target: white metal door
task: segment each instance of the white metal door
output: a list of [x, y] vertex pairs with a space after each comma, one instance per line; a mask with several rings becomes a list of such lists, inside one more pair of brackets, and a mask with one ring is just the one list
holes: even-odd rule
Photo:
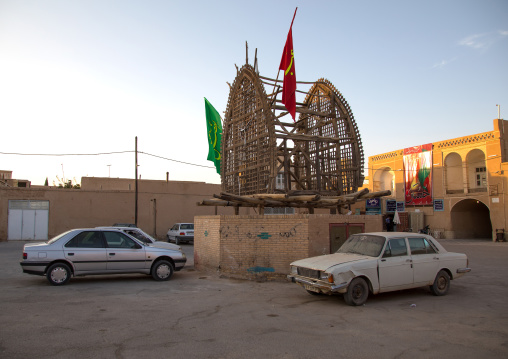
[[48, 238], [48, 232], [49, 214], [49, 210], [39, 209], [40, 210], [35, 210], [35, 232], [34, 239], [37, 240], [47, 240]]
[[8, 218], [8, 240], [15, 239], [21, 239], [22, 237], [22, 224], [23, 210], [19, 209], [9, 209]]
[[9, 201], [8, 226], [8, 240], [48, 240], [49, 205], [49, 201], [10, 200]]
[[35, 239], [35, 210], [25, 209], [24, 211], [23, 209], [22, 231], [21, 235], [22, 233], [21, 239], [24, 240], [31, 240]]

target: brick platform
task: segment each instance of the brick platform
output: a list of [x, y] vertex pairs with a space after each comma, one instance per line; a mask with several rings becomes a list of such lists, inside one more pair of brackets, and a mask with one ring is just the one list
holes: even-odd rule
[[237, 216], [195, 216], [194, 264], [196, 269], [203, 271], [215, 271], [227, 277], [257, 280], [284, 280], [289, 271], [289, 265], [293, 260], [330, 253], [330, 237], [329, 232], [330, 224], [349, 223], [364, 224], [366, 232], [382, 231], [383, 226], [381, 216], [375, 215], [318, 215], [301, 214], [303, 215]]

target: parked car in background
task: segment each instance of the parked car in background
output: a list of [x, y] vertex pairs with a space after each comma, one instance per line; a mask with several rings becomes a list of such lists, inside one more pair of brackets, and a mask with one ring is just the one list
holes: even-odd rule
[[350, 305], [363, 305], [367, 300], [369, 293], [375, 294], [424, 286], [428, 286], [433, 294], [439, 296], [447, 294], [450, 287], [450, 281], [458, 278], [471, 270], [468, 266], [468, 257], [464, 254], [448, 252], [430, 235], [404, 232], [379, 232], [377, 233], [361, 233], [350, 236], [336, 253], [299, 260], [291, 263], [291, 272], [288, 279], [299, 284], [311, 294], [329, 294], [338, 293], [343, 294], [346, 303]]
[[117, 223], [113, 224], [113, 227], [131, 227], [136, 228], [138, 227], [134, 224], [128, 223]]
[[90, 229], [75, 229], [61, 234], [45, 242], [25, 244], [23, 250], [23, 258], [20, 264], [24, 273], [45, 276], [52, 285], [62, 285], [67, 283], [72, 276], [97, 274], [142, 273], [150, 275], [157, 281], [169, 280], [175, 271], [181, 270], [186, 262], [186, 255], [179, 249], [162, 248], [154, 244], [146, 244], [118, 229], [104, 228], [92, 228]]
[[158, 241], [154, 238], [139, 228], [127, 227], [98, 227], [96, 228], [121, 230], [123, 232], [128, 234], [145, 243], [146, 244], [150, 244], [162, 248], [167, 248], [177, 250], [181, 250], [181, 247], [175, 244], [170, 243], [161, 241]]
[[168, 242], [174, 241], [177, 245], [183, 242], [187, 243], [194, 240], [194, 223], [176, 223], [168, 230], [167, 235]]

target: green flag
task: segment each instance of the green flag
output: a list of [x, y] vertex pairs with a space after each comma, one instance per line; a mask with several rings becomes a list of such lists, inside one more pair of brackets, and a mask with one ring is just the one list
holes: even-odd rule
[[209, 149], [208, 156], [207, 160], [214, 162], [218, 174], [222, 173], [221, 172], [220, 164], [221, 160], [221, 144], [222, 130], [221, 119], [219, 114], [205, 97], [205, 104], [206, 118], [208, 139]]

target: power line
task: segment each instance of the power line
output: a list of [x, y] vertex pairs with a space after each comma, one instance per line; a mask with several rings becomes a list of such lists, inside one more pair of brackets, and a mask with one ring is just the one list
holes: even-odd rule
[[132, 151], [123, 151], [111, 152], [103, 153], [83, 154], [43, 154], [23, 153], [16, 153], [0, 152], [0, 154], [4, 155], [8, 155], [29, 156], [45, 156], [49, 157], [56, 156], [90, 156], [109, 155], [116, 154], [133, 153], [134, 151], [130, 150]]
[[153, 157], [170, 161], [183, 164], [195, 166], [199, 167], [215, 169], [215, 167], [202, 165], [176, 160], [156, 155], [138, 151], [138, 153]]
[[[130, 150], [128, 151], [121, 151], [98, 153], [66, 154], [47, 154], [22, 153], [18, 153], [0, 152], [0, 155], [6, 155], [27, 156], [41, 156], [52, 157], [75, 156], [93, 156], [110, 155], [119, 154], [134, 153], [135, 151]], [[214, 169], [216, 167], [203, 165], [182, 161], [168, 158], [140, 151], [138, 151], [139, 154], [143, 154], [149, 156], [165, 160], [174, 162], [193, 166]]]
[[[133, 153], [136, 151], [129, 150], [127, 151], [120, 151], [97, 153], [65, 154], [46, 154], [24, 153], [20, 153], [0, 152], [0, 155], [32, 156], [60, 157], [67, 156], [94, 156], [109, 155], [120, 154]], [[138, 153], [157, 158], [169, 161], [193, 166], [205, 168], [215, 169], [215, 167], [202, 165], [178, 160], [173, 159], [140, 151]], [[499, 155], [492, 158], [488, 158], [481, 160], [467, 163], [471, 165], [486, 163], [484, 162], [496, 159], [502, 156]], [[364, 170], [378, 170], [382, 168], [387, 168], [386, 164], [385, 166], [375, 168], [373, 167], [363, 167]], [[462, 164], [455, 165], [441, 166], [448, 168], [462, 168]], [[404, 169], [392, 169], [390, 170], [395, 172], [399, 171], [404, 171]]]

